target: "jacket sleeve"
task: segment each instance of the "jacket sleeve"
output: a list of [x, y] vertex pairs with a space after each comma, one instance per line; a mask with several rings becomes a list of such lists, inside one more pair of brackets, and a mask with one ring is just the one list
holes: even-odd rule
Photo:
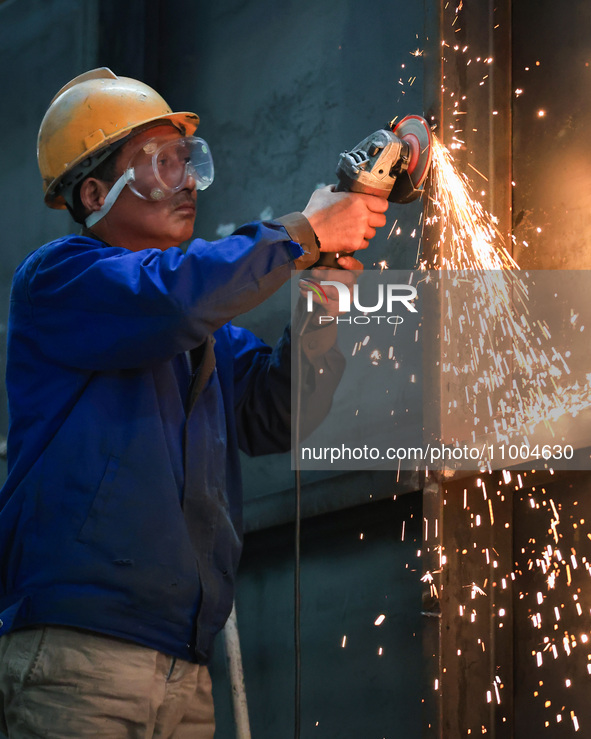
[[71, 236], [41, 248], [22, 264], [15, 278], [11, 299], [25, 304], [36, 340], [44, 353], [56, 362], [86, 370], [108, 370], [138, 367], [165, 360], [201, 344], [207, 336], [234, 317], [258, 305], [289, 279], [292, 270], [313, 258], [315, 245], [308, 256], [299, 243], [292, 240], [284, 226], [276, 222], [256, 222], [242, 227], [229, 237], [216, 242], [193, 240], [185, 253], [176, 246], [164, 251], [152, 249], [135, 252], [102, 244], [92, 239]]
[[295, 361], [299, 350], [301, 361], [301, 401], [300, 417], [303, 421], [302, 436], [307, 435], [322, 421], [330, 409], [334, 392], [344, 371], [345, 359], [336, 345], [336, 330], [331, 326], [305, 332], [301, 338], [292, 338], [291, 326], [287, 328], [273, 350], [248, 331], [230, 326], [234, 348], [235, 413], [240, 449], [251, 456], [288, 451], [291, 447], [292, 391], [297, 389], [298, 377], [292, 382], [292, 353]]

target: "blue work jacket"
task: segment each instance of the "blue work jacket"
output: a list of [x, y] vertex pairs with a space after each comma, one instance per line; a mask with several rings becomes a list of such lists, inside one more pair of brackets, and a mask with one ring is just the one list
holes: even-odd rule
[[[290, 329], [273, 350], [245, 329], [232, 326], [228, 321], [263, 301], [288, 279], [303, 250], [278, 222], [248, 224], [221, 242], [192, 241], [185, 254], [181, 249], [130, 251], [83, 236], [71, 235], [40, 247], [19, 266], [13, 282], [8, 332], [7, 388], [9, 396], [8, 479], [0, 494], [0, 634], [30, 625], [57, 624], [86, 629], [132, 640], [184, 659], [207, 663], [214, 635], [222, 628], [231, 608], [242, 537], [239, 449], [254, 455], [288, 450], [290, 443]], [[305, 352], [308, 383], [307, 397], [325, 413], [344, 364], [336, 348]]]

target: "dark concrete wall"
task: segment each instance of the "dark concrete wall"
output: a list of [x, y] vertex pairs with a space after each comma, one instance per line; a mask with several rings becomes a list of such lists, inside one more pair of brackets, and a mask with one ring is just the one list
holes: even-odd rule
[[[417, 739], [421, 736], [422, 712], [420, 588], [421, 494], [416, 493], [306, 520], [302, 532], [302, 739]], [[253, 738], [292, 737], [294, 676], [293, 645], [293, 527], [281, 526], [247, 536], [237, 600], [237, 609]], [[223, 679], [223, 645], [220, 640], [213, 668], [218, 732], [215, 739], [233, 739], [229, 688]], [[376, 626], [374, 621], [383, 613], [385, 620]]]
[[[0, 375], [4, 377], [6, 348], [5, 344], [10, 284], [14, 270], [26, 255], [45, 242], [70, 230], [69, 216], [43, 206], [41, 183], [36, 160], [36, 142], [39, 125], [51, 98], [66, 81], [95, 64], [97, 38], [96, 31], [97, 3], [93, 0], [82, 3], [69, 0], [8, 0], [0, 4], [0, 67], [3, 71], [0, 87], [1, 98], [0, 135], [0, 210], [2, 226], [2, 258], [0, 262]], [[8, 425], [6, 396], [3, 390], [0, 394], [0, 436], [6, 437]], [[3, 462], [0, 477], [4, 477]]]
[[[381, 0], [364, 3], [340, 0], [317, 3], [310, 1], [278, 5], [267, 0], [249, 2], [200, 3], [195, 29], [185, 30], [184, 55], [170, 75], [177, 106], [190, 102], [201, 116], [200, 134], [211, 144], [216, 164], [216, 183], [200, 197], [197, 232], [207, 238], [217, 238], [234, 225], [264, 216], [272, 217], [303, 208], [316, 185], [334, 182], [338, 155], [396, 116], [422, 112], [422, 57], [411, 56], [411, 50], [424, 49], [422, 5], [413, 7]], [[385, 258], [392, 267], [413, 268], [417, 253], [421, 204], [390, 206], [388, 223], [361, 257], [368, 268]], [[246, 495], [248, 502], [292, 487], [289, 459], [245, 460]], [[242, 322], [268, 340], [276, 340], [289, 316], [288, 290], [283, 290]], [[388, 238], [395, 220], [402, 233]], [[195, 56], [186, 54], [193, 34]]]

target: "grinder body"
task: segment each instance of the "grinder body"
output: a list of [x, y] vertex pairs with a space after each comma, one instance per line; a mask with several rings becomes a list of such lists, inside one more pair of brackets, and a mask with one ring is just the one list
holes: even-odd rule
[[[338, 180], [336, 190], [364, 193], [384, 198], [397, 203], [408, 203], [418, 198], [423, 192], [422, 187], [427, 177], [432, 157], [432, 139], [431, 130], [426, 120], [419, 116], [407, 116], [395, 126], [378, 130], [362, 141], [352, 151], [343, 152], [340, 156], [336, 172]], [[324, 251], [316, 265], [338, 267], [336, 257], [354, 252], [331, 253]]]

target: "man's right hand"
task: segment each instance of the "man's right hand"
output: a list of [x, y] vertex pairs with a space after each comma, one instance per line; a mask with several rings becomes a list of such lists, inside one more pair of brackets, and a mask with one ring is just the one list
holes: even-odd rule
[[385, 213], [389, 204], [385, 198], [359, 193], [335, 192], [334, 185], [315, 190], [302, 214], [309, 220], [319, 240], [321, 252], [352, 252], [367, 248], [370, 240], [376, 233], [376, 229], [385, 225], [386, 221]]

